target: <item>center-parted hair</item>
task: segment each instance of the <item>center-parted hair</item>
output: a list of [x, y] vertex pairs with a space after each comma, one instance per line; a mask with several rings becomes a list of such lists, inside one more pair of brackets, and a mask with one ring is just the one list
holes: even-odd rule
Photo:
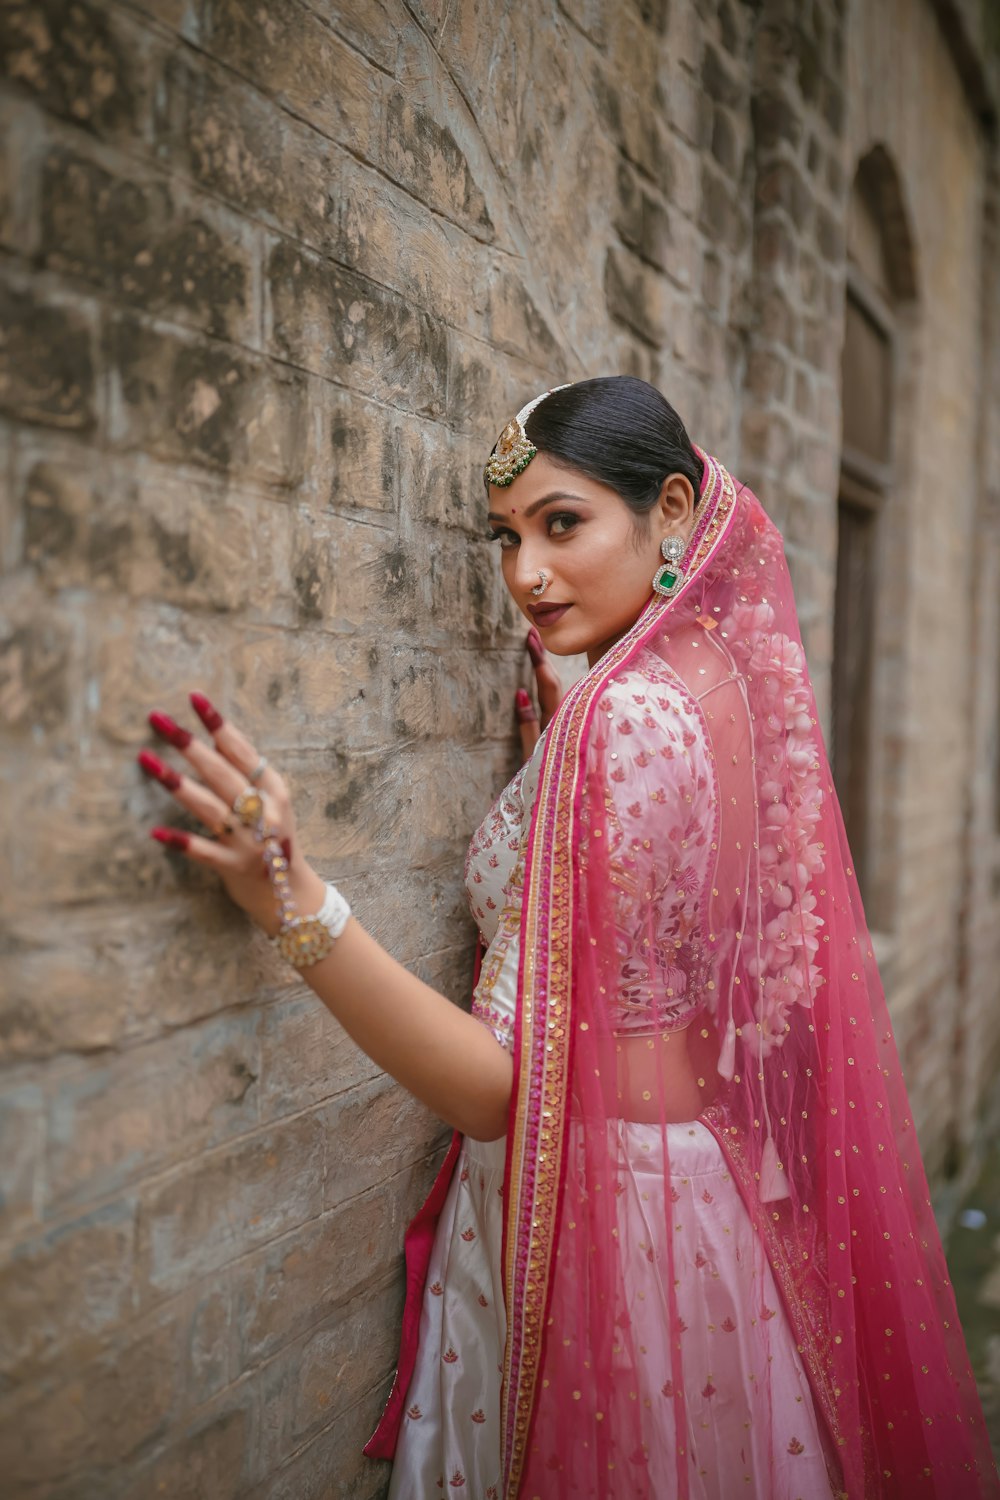
[[677, 412], [655, 387], [636, 377], [623, 375], [592, 378], [553, 392], [529, 415], [524, 429], [533, 445], [547, 457], [615, 490], [637, 515], [645, 515], [654, 507], [665, 477], [679, 472], [691, 481], [697, 503], [705, 469]]

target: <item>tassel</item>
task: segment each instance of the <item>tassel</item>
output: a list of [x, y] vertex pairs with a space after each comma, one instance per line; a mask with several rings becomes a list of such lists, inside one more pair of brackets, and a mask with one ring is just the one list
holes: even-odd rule
[[760, 1180], [759, 1195], [761, 1202], [772, 1202], [788, 1198], [790, 1194], [784, 1173], [780, 1170], [775, 1143], [770, 1133], [765, 1141], [761, 1158], [759, 1178]]
[[734, 1021], [730, 1018], [725, 1032], [717, 1066], [718, 1073], [728, 1081], [732, 1080], [735, 1070], [735, 1055], [736, 1033]]

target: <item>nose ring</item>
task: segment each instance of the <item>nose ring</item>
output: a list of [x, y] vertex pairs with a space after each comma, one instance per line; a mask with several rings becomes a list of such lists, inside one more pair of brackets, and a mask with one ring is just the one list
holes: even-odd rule
[[531, 592], [533, 596], [540, 597], [545, 591], [549, 584], [550, 580], [544, 571], [538, 570], [539, 584], [532, 588]]

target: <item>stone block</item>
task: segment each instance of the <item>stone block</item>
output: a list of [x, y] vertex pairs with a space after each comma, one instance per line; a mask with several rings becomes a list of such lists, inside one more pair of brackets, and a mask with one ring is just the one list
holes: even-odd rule
[[0, 1256], [0, 1299], [4, 1308], [4, 1336], [0, 1349], [0, 1395], [25, 1386], [57, 1365], [64, 1371], [87, 1361], [99, 1351], [99, 1340], [128, 1319], [134, 1310], [133, 1271], [134, 1204], [121, 1200], [54, 1229], [40, 1238], [20, 1242]]
[[747, 390], [754, 399], [763, 404], [784, 401], [788, 382], [788, 366], [786, 360], [776, 353], [761, 349], [754, 349], [748, 359], [746, 380]]
[[206, 0], [202, 25], [202, 44], [229, 67], [252, 81], [290, 111], [363, 158], [381, 163], [386, 158], [382, 141], [383, 117], [383, 76], [343, 43], [302, 0], [270, 0], [246, 5], [245, 0]]
[[112, 373], [111, 438], [118, 448], [146, 450], [162, 460], [204, 465], [280, 486], [294, 485], [301, 478], [306, 414], [302, 374], [258, 359], [246, 352], [203, 341], [123, 315], [114, 319], [109, 332], [108, 357]]
[[459, 433], [470, 434], [479, 445], [485, 461], [506, 421], [543, 386], [537, 369], [494, 352], [477, 340], [449, 331], [448, 344], [447, 409], [448, 425]]
[[387, 1173], [424, 1158], [447, 1140], [448, 1129], [409, 1093], [384, 1076], [369, 1083], [341, 1094], [320, 1109], [325, 1126], [328, 1151], [324, 1207], [335, 1208], [384, 1179]]
[[39, 1084], [28, 1082], [9, 1082], [0, 1093], [0, 1135], [5, 1145], [0, 1161], [0, 1231], [5, 1235], [28, 1229], [36, 1223], [40, 1213], [41, 1173], [44, 1150], [44, 1098]]
[[494, 265], [488, 279], [488, 306], [487, 321], [491, 342], [499, 348], [504, 349], [562, 373], [565, 368], [564, 356], [557, 339], [522, 278], [501, 265]]
[[737, 71], [732, 58], [727, 56], [709, 41], [705, 48], [702, 64], [701, 79], [703, 88], [707, 96], [717, 104], [733, 110], [744, 107], [747, 89], [746, 79]]
[[324, 1158], [327, 1147], [325, 1125], [315, 1111], [201, 1156], [143, 1191], [140, 1202], [138, 1253], [140, 1294], [147, 1300], [169, 1295], [254, 1248], [311, 1219], [323, 1209]]
[[380, 165], [388, 173], [436, 211], [452, 219], [480, 241], [491, 242], [495, 236], [495, 231], [484, 194], [459, 143], [447, 122], [438, 119], [425, 104], [414, 100], [412, 89], [390, 88], [385, 105], [385, 136]]
[[387, 706], [369, 679], [371, 657], [378, 649], [360, 640], [340, 639], [334, 645], [311, 629], [299, 634], [264, 626], [250, 629], [231, 654], [225, 691], [226, 712], [280, 769], [291, 768], [292, 762], [311, 752], [326, 756], [334, 746], [346, 741], [358, 747], [386, 744]]
[[150, 71], [140, 29], [128, 16], [82, 0], [76, 0], [70, 9], [59, 0], [14, 0], [0, 11], [0, 53], [4, 77], [33, 96], [44, 109], [96, 134], [127, 137], [141, 135], [145, 123], [150, 85]]
[[195, 1155], [255, 1126], [258, 1100], [254, 1089], [260, 1070], [254, 1015], [237, 1012], [126, 1052], [104, 1063], [92, 1063], [63, 1077], [50, 1103], [47, 1135], [46, 1196], [49, 1206], [64, 1209], [119, 1190], [123, 1185], [149, 1176], [177, 1160]]
[[671, 74], [666, 88], [668, 117], [670, 125], [682, 140], [699, 152], [710, 144], [713, 124], [713, 106], [711, 97], [706, 94], [699, 81], [682, 69], [677, 69]]
[[786, 157], [780, 157], [768, 163], [758, 176], [756, 186], [756, 202], [759, 210], [765, 211], [775, 208], [783, 208], [798, 231], [802, 231], [809, 226], [814, 207], [814, 197], [812, 189], [794, 162]]
[[385, 1500], [388, 1468], [382, 1463], [374, 1463], [363, 1455], [359, 1434], [364, 1438], [374, 1430], [390, 1388], [390, 1381], [386, 1379], [361, 1395], [358, 1401], [279, 1466], [248, 1496], [248, 1500]]
[[398, 1328], [402, 1307], [402, 1287], [396, 1283], [363, 1299], [280, 1353], [264, 1370], [261, 1393], [260, 1464], [265, 1472], [274, 1467], [282, 1457], [309, 1441], [354, 1404], [358, 1391], [368, 1391], [391, 1371], [398, 1349]]
[[246, 1495], [251, 1473], [255, 1431], [255, 1415], [250, 1392], [244, 1391], [241, 1398], [229, 1397], [216, 1404], [216, 1408], [180, 1430], [171, 1431], [155, 1458], [132, 1466], [119, 1493], [121, 1500], [148, 1500], [152, 1497], [204, 1496], [206, 1500], [239, 1500]]
[[0, 100], [0, 245], [22, 257], [35, 255], [37, 248], [37, 214], [35, 201], [40, 122], [36, 106], [10, 94]]
[[803, 130], [803, 118], [800, 106], [784, 93], [766, 89], [752, 95], [751, 110], [755, 139], [758, 149], [762, 151], [785, 146], [795, 151], [801, 142]]
[[[343, 165], [343, 185], [337, 261], [412, 301], [439, 320], [470, 331], [481, 331], [488, 304], [482, 244], [373, 168], [347, 157]], [[446, 278], [440, 274], [444, 264], [449, 268]]]
[[485, 535], [487, 504], [482, 471], [494, 439], [476, 440], [465, 434], [456, 434], [444, 425], [414, 418], [400, 417], [394, 425], [393, 444], [401, 511], [405, 514], [457, 529], [479, 540]]
[[[74, 670], [78, 665], [78, 655], [72, 622], [64, 609], [53, 608], [40, 620], [34, 610], [27, 579], [21, 577], [5, 590], [5, 611], [0, 626], [0, 707], [7, 730], [15, 743], [53, 731], [61, 731], [65, 725], [73, 695], [71, 685]], [[8, 857], [16, 851], [8, 849]]]
[[26, 285], [9, 282], [0, 285], [0, 410], [22, 421], [66, 431], [91, 433], [98, 422], [98, 398], [94, 339], [95, 315], [85, 302], [50, 298]]
[[436, 1155], [404, 1169], [372, 1192], [365, 1193], [240, 1262], [233, 1272], [233, 1311], [240, 1369], [251, 1369], [329, 1319], [354, 1298], [375, 1294], [390, 1276], [402, 1270], [402, 1250], [405, 1228], [429, 1192], [438, 1160]]
[[743, 153], [743, 145], [738, 124], [732, 113], [723, 107], [716, 106], [713, 113], [712, 133], [710, 146], [713, 158], [729, 177], [739, 180], [742, 171]]
[[154, 124], [158, 156], [190, 175], [198, 185], [233, 205], [242, 214], [253, 214], [277, 229], [331, 254], [340, 243], [343, 149], [307, 125], [281, 113], [255, 90], [187, 53], [172, 52], [165, 61]]
[[398, 74], [400, 44], [399, 29], [400, 13], [391, 0], [312, 0], [311, 8], [335, 33], [388, 74]]
[[754, 226], [754, 246], [755, 262], [762, 280], [772, 278], [781, 285], [795, 272], [798, 263], [799, 243], [793, 228], [785, 218], [776, 216], [756, 220]]
[[[318, 760], [289, 764], [289, 772], [295, 776], [300, 822], [309, 826], [310, 860], [341, 875], [365, 873], [395, 850], [397, 860], [419, 859], [423, 867], [440, 859], [460, 860], [466, 841], [478, 825], [495, 791], [484, 787], [477, 758], [471, 749], [436, 745], [383, 751], [377, 755], [338, 748]], [[427, 821], [417, 825], [409, 810], [417, 806], [423, 807]], [[448, 797], [442, 797], [442, 787], [448, 787]]]
[[698, 222], [710, 243], [732, 250], [739, 250], [742, 238], [740, 212], [732, 183], [716, 169], [707, 165], [702, 170], [701, 189], [701, 200]]
[[108, 504], [91, 450], [68, 454], [53, 453], [50, 445], [30, 456], [20, 495], [23, 520], [21, 531], [23, 561], [30, 564], [48, 587], [55, 589], [77, 586], [122, 588], [126, 582], [132, 539], [132, 525], [127, 506]]
[[600, 0], [560, 0], [560, 8], [573, 22], [585, 36], [599, 48], [605, 48], [607, 40], [607, 16]]
[[668, 292], [662, 280], [628, 251], [611, 245], [607, 253], [604, 290], [608, 313], [622, 322], [647, 343], [655, 346], [662, 343], [666, 335], [668, 322]]
[[394, 417], [381, 406], [318, 377], [310, 382], [308, 399], [311, 417], [302, 495], [311, 497], [318, 507], [349, 514], [355, 511], [395, 512], [398, 503], [400, 461]]
[[193, 204], [167, 177], [147, 175], [131, 164], [114, 172], [69, 146], [55, 146], [47, 153], [41, 168], [41, 256], [48, 269], [93, 283], [117, 301], [141, 308], [147, 313], [167, 315], [238, 342], [255, 342], [257, 320], [253, 282], [254, 241], [240, 221], [208, 203]]
[[262, 1120], [269, 1121], [331, 1099], [338, 1093], [380, 1077], [380, 1070], [357, 1046], [311, 991], [308, 995], [296, 995], [264, 1009], [260, 1019], [260, 1106]]
[[444, 414], [447, 371], [447, 346], [442, 326], [396, 295], [331, 263], [324, 262], [285, 242], [276, 243], [269, 255], [267, 270], [268, 294], [267, 343], [275, 355], [387, 403], [432, 416]]
[[80, 1476], [82, 1484], [88, 1484], [87, 1471], [99, 1467], [105, 1471], [105, 1484], [141, 1445], [151, 1443], [166, 1432], [182, 1396], [179, 1324], [169, 1310], [125, 1331], [109, 1349], [43, 1387], [32, 1386], [0, 1403], [0, 1471], [14, 1496], [52, 1493], [59, 1482]]

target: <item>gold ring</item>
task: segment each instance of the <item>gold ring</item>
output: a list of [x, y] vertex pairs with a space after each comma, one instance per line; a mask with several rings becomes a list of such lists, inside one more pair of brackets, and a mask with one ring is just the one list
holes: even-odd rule
[[248, 785], [237, 796], [232, 805], [232, 810], [243, 826], [256, 830], [262, 824], [264, 809], [263, 797], [255, 787]]

